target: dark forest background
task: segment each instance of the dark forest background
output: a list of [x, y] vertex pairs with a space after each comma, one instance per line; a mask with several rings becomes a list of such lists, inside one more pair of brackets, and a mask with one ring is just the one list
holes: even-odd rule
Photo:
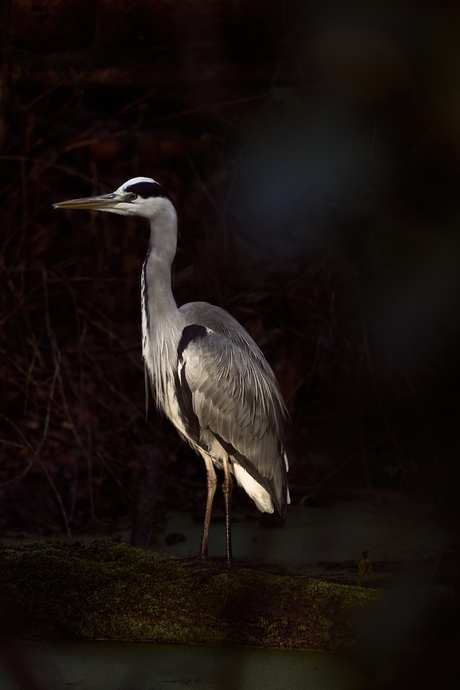
[[[163, 0], [9, 0], [2, 3], [0, 303], [0, 528], [3, 533], [109, 530], [135, 515], [139, 487], [155, 466], [152, 501], [162, 508], [194, 510], [204, 497], [203, 463], [180, 442], [175, 431], [151, 409], [146, 420], [140, 337], [140, 271], [149, 238], [145, 222], [111, 215], [53, 212], [53, 202], [112, 191], [131, 176], [146, 175], [159, 180], [173, 195], [180, 215], [179, 248], [175, 263], [174, 286], [177, 301], [208, 300], [229, 310], [257, 340], [278, 376], [292, 418], [290, 483], [294, 502], [325, 500], [337, 496], [371, 496], [390, 500], [404, 494], [432, 501], [444, 512], [458, 511], [460, 292], [460, 10], [432, 2], [322, 2], [267, 0]], [[240, 491], [234, 496], [241, 509], [252, 509]]]

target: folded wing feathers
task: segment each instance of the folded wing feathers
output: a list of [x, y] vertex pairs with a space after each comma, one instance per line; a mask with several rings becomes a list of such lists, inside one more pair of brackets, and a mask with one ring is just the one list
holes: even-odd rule
[[255, 344], [242, 341], [240, 345], [226, 336], [209, 330], [207, 336], [189, 343], [182, 354], [183, 371], [192, 396], [192, 405], [201, 429], [208, 429], [232, 447], [245, 463], [245, 469], [257, 480], [262, 479], [278, 505], [284, 507], [287, 494], [287, 486], [284, 468], [281, 464], [285, 462], [284, 444], [285, 408], [275, 377]]

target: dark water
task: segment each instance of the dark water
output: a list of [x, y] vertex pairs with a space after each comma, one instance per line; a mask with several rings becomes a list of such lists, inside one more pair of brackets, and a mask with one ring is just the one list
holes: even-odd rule
[[[431, 505], [400, 502], [378, 505], [371, 502], [342, 502], [320, 507], [290, 506], [286, 514], [284, 526], [269, 528], [259, 521], [234, 518], [232, 530], [233, 550], [236, 560], [241, 564], [273, 572], [299, 574], [351, 584], [357, 583], [358, 559], [365, 550], [373, 566], [373, 585], [397, 583], [402, 579], [418, 586], [429, 586], [433, 581], [439, 559], [445, 549], [458, 540], [458, 525], [439, 516]], [[171, 514], [168, 518], [165, 530], [153, 547], [155, 551], [181, 557], [196, 554], [200, 543], [201, 525], [193, 522], [189, 514]], [[225, 551], [224, 523], [216, 523], [211, 525], [210, 556], [223, 556]], [[174, 534], [184, 539], [178, 543], [168, 544]]]
[[[364, 678], [357, 667], [345, 655], [297, 650], [191, 647], [165, 645], [122, 643], [64, 643], [60, 644], [21, 644], [19, 650], [37, 678], [47, 690], [139, 690], [168, 690], [183, 688], [191, 688], [198, 690], [306, 690], [359, 690], [364, 687]], [[4, 690], [19, 690], [16, 686], [0, 667], [0, 687]]]
[[[390, 668], [397, 669], [410, 635], [427, 639], [427, 649], [439, 646], [429, 631], [434, 629], [428, 612], [424, 621], [420, 617], [428, 606], [424, 588], [436, 583], [436, 576], [442, 556], [458, 539], [457, 525], [441, 519], [429, 505], [416, 505], [402, 502], [389, 505], [355, 502], [318, 507], [295, 506], [288, 509], [283, 527], [265, 527], [256, 520], [234, 520], [233, 531], [234, 553], [238, 563], [274, 572], [301, 574], [356, 584], [358, 558], [365, 549], [373, 565], [373, 579], [367, 585], [382, 585], [396, 592], [375, 619], [367, 635], [360, 642], [359, 662], [339, 654], [301, 650], [191, 647], [125, 643], [102, 643], [18, 644], [19, 665], [41, 681], [40, 685], [16, 684], [0, 662], [0, 690], [70, 690], [166, 690], [177, 688], [232, 690], [359, 690], [370, 687], [373, 677], [384, 677]], [[189, 514], [168, 515], [167, 526], [152, 549], [176, 556], [196, 554], [200, 541], [201, 525], [193, 522]], [[210, 556], [223, 556], [225, 547], [224, 525], [218, 522], [212, 525]], [[442, 662], [435, 656], [421, 676], [446, 667], [445, 653]], [[425, 660], [426, 655], [414, 661], [414, 668], [418, 670]], [[439, 648], [449, 648], [450, 632]], [[130, 533], [115, 535], [123, 541], [129, 541]]]

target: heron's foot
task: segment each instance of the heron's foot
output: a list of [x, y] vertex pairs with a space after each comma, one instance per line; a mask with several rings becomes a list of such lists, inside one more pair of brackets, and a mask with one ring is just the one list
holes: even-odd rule
[[194, 569], [197, 579], [197, 586], [214, 576], [222, 574], [226, 574], [233, 577], [240, 578], [236, 567], [233, 561], [228, 562], [227, 560], [223, 559], [221, 560], [206, 561], [204, 567], [198, 567]]
[[194, 556], [184, 557], [176, 559], [188, 566], [195, 568], [205, 567], [209, 563], [208, 558], [204, 556], [200, 553], [199, 553]]
[[200, 582], [212, 576], [223, 573], [237, 575], [237, 570], [236, 566], [232, 560], [222, 559], [213, 559], [211, 560], [203, 556], [200, 552], [197, 556], [179, 559], [188, 566], [192, 567], [199, 577]]

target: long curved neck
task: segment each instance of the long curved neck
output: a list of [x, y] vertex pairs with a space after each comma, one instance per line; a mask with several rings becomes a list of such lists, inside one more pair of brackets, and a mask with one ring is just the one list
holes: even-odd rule
[[181, 325], [181, 316], [174, 299], [171, 284], [171, 266], [175, 255], [177, 239], [177, 215], [171, 203], [167, 202], [159, 209], [151, 220], [151, 231], [149, 247], [142, 269], [141, 287], [142, 311], [142, 346], [145, 365], [149, 375], [157, 405], [170, 416], [168, 391], [171, 384], [170, 373], [173, 366]]
[[143, 306], [147, 313], [147, 321], [168, 319], [177, 312], [177, 306], [173, 296], [171, 284], [171, 266], [175, 255], [177, 242], [177, 216], [172, 204], [168, 204], [158, 210], [150, 222], [150, 228], [151, 232], [148, 252], [145, 259], [142, 271], [142, 294]]

